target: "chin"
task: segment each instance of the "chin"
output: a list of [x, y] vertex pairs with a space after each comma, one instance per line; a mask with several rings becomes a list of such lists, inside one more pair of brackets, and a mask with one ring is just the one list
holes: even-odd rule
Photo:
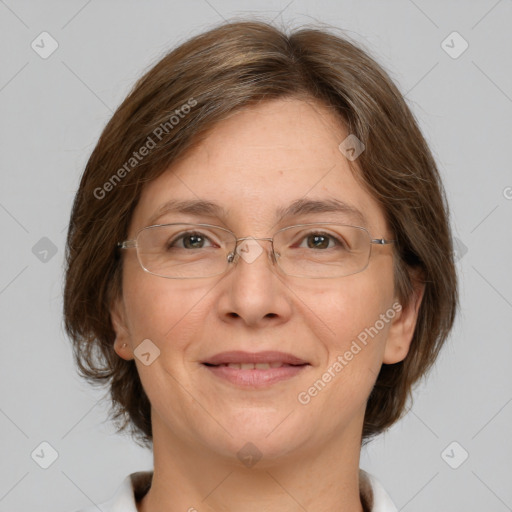
[[234, 461], [237, 465], [241, 463], [250, 467], [250, 461], [257, 461], [258, 467], [261, 468], [275, 464], [276, 459], [281, 459], [303, 446], [307, 438], [304, 422], [297, 423], [297, 419], [293, 413], [288, 416], [289, 411], [283, 412], [275, 411], [266, 415], [259, 410], [246, 410], [240, 414], [236, 414], [227, 421], [229, 434], [224, 435], [221, 439], [210, 440], [212, 450], [217, 451], [223, 456]]

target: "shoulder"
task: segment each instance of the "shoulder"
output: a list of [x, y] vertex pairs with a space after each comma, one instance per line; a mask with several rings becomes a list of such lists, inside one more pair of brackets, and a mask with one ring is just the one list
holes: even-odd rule
[[380, 482], [372, 475], [361, 469], [359, 474], [360, 482], [360, 491], [363, 498], [367, 503], [370, 512], [398, 512], [397, 508]]
[[98, 512], [98, 508], [103, 512], [137, 512], [137, 508], [136, 504], [146, 493], [150, 487], [153, 473], [150, 471], [139, 472], [133, 473], [125, 477], [113, 496], [108, 501], [97, 504], [93, 504], [89, 507], [75, 511], [76, 512]]

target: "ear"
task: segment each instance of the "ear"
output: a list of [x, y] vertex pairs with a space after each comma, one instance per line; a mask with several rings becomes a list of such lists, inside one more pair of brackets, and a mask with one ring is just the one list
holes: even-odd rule
[[[420, 307], [424, 295], [425, 285], [424, 281], [413, 277], [412, 279], [414, 291], [407, 305], [399, 307], [394, 307], [396, 314], [391, 323], [386, 342], [383, 361], [384, 364], [393, 364], [404, 360], [408, 353], [412, 341]], [[395, 304], [399, 304], [397, 298]]]
[[110, 310], [112, 325], [116, 335], [114, 343], [114, 350], [120, 357], [126, 360], [130, 360], [134, 358], [131, 346], [131, 339], [127, 325], [126, 318], [126, 313], [124, 305], [124, 301], [121, 299], [115, 299]]

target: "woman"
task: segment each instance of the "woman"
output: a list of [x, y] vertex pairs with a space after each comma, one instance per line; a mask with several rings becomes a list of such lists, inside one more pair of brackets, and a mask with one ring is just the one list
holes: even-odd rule
[[100, 507], [106, 512], [313, 510], [318, 511], [389, 511], [397, 509], [376, 479], [358, 468], [361, 444], [391, 426], [402, 414], [413, 385], [432, 365], [452, 326], [457, 306], [457, 287], [446, 201], [434, 160], [404, 99], [382, 68], [355, 44], [324, 30], [304, 29], [288, 35], [263, 22], [227, 23], [194, 38], [168, 54], [139, 81], [107, 125], [87, 164], [74, 204], [69, 230], [64, 314], [82, 375], [110, 386], [114, 416], [121, 428], [130, 427], [135, 437], [154, 450], [154, 471], [128, 475], [112, 500]]

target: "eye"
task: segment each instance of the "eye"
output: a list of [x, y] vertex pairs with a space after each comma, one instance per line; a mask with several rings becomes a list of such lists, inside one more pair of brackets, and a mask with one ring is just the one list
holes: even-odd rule
[[311, 232], [304, 236], [303, 240], [308, 244], [305, 246], [301, 244], [299, 247], [306, 247], [310, 249], [330, 249], [334, 248], [347, 249], [347, 245], [344, 240], [333, 235], [325, 232]]
[[210, 240], [207, 236], [202, 233], [198, 232], [186, 232], [168, 242], [166, 248], [169, 249], [177, 248], [178, 249], [200, 249], [204, 248], [206, 243], [209, 243], [212, 247], [213, 245]]

